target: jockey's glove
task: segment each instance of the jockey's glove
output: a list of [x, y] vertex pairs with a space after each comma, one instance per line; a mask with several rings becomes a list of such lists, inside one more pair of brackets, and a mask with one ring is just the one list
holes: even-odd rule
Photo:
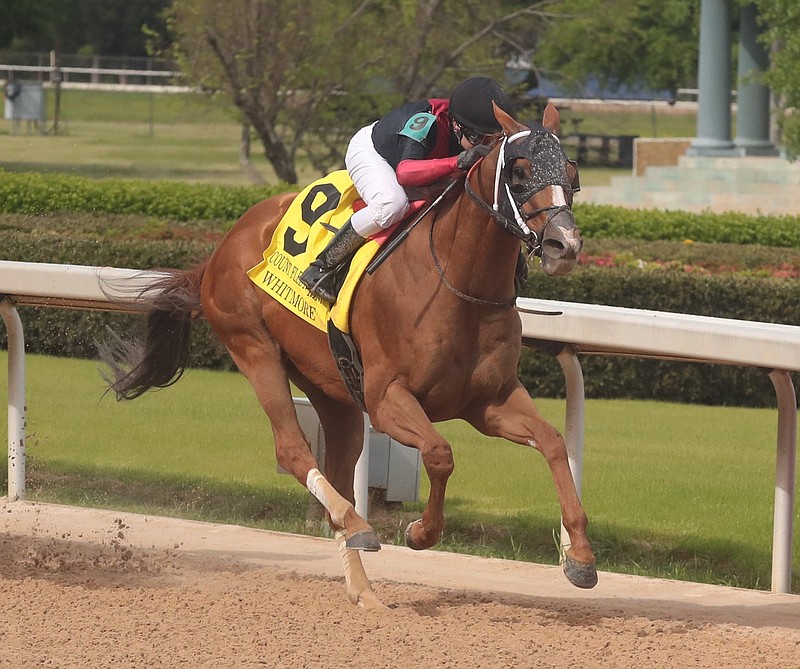
[[457, 162], [457, 168], [462, 171], [467, 171], [476, 163], [490, 152], [492, 147], [487, 145], [480, 144], [462, 152], [458, 155]]

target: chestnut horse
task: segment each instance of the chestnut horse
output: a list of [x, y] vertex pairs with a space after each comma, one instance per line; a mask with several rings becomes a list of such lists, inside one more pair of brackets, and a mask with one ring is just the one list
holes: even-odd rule
[[[375, 272], [364, 276], [351, 303], [351, 334], [363, 361], [364, 403], [374, 428], [419, 451], [430, 483], [430, 495], [421, 518], [409, 524], [404, 535], [409, 548], [426, 549], [438, 543], [443, 530], [445, 490], [454, 462], [450, 444], [436, 431], [433, 422], [462, 418], [484, 434], [538, 449], [549, 463], [570, 544], [564, 555], [564, 572], [571, 583], [588, 589], [596, 584], [595, 559], [585, 531], [587, 522], [569, 467], [564, 439], [543, 417], [516, 375], [521, 349], [521, 321], [515, 309], [515, 270], [522, 243], [541, 256], [541, 268], [549, 275], [562, 275], [574, 268], [582, 243], [570, 206], [578, 172], [559, 145], [559, 113], [549, 104], [541, 124], [529, 129], [495, 106], [504, 135], [438, 210], [431, 211]], [[379, 536], [354, 509], [354, 469], [362, 447], [364, 421], [334, 362], [324, 333], [286, 310], [252, 282], [245, 273], [259, 262], [276, 226], [296, 195], [288, 194], [267, 199], [250, 208], [231, 229], [208, 260], [193, 270], [168, 270], [165, 278], [139, 297], [147, 314], [144, 340], [104, 354], [117, 379], [110, 385], [119, 398], [132, 399], [149, 389], [174, 384], [185, 366], [192, 318], [204, 316], [252, 386], [271, 423], [278, 463], [314, 494], [324, 506], [340, 549], [350, 602], [366, 607], [382, 606], [371, 587], [358, 552], [379, 550]], [[324, 474], [320, 471], [296, 416], [289, 381], [305, 392], [319, 415], [326, 442]]]

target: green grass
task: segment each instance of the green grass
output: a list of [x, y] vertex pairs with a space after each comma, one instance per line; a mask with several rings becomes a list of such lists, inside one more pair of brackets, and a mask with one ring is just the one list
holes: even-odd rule
[[[103, 394], [104, 387], [93, 362], [28, 355], [28, 412], [29, 496], [33, 499], [234, 523], [295, 532], [306, 531], [307, 493], [292, 478], [277, 473], [271, 433], [248, 384], [239, 374], [191, 370], [176, 386], [121, 405]], [[601, 569], [759, 588], [769, 588], [776, 411], [634, 402], [589, 400], [586, 415], [586, 446], [583, 499], [591, 522], [589, 529]], [[558, 559], [552, 537], [560, 515], [545, 459], [533, 450], [483, 437], [466, 425], [455, 420], [439, 426], [453, 446], [457, 466], [448, 487], [447, 524], [441, 548], [476, 554], [553, 563]], [[385, 541], [401, 541], [405, 523], [417, 517], [423, 506], [421, 502], [373, 511], [371, 519]], [[564, 402], [559, 400], [539, 400], [540, 411], [559, 428], [564, 423]], [[795, 591], [799, 590], [800, 559], [795, 557]], [[427, 479], [422, 475], [422, 500], [427, 497]]]
[[694, 137], [696, 133], [696, 112], [689, 110], [681, 110], [670, 108], [664, 103], [656, 103], [647, 111], [632, 111], [627, 107], [610, 105], [603, 108], [591, 108], [587, 107], [571, 109], [569, 107], [561, 109], [562, 134], [566, 135], [575, 132], [615, 135], [636, 135], [642, 137]]
[[[167, 179], [235, 185], [248, 185], [248, 178], [239, 166], [240, 116], [224, 99], [190, 94], [113, 93], [66, 90], [61, 95], [61, 135], [52, 134], [55, 94], [47, 92], [48, 119], [44, 136], [22, 124], [19, 134], [12, 134], [12, 122], [0, 120], [0, 168], [10, 171], [64, 172], [94, 178]], [[578, 127], [583, 132], [648, 136], [694, 136], [695, 115], [621, 111], [576, 110], [564, 109], [563, 114], [563, 135]], [[582, 185], [607, 185], [613, 175], [630, 173], [629, 169], [586, 167], [581, 169]], [[253, 140], [251, 162], [271, 185], [278, 181], [257, 140]], [[300, 184], [308, 183], [319, 177], [301, 154], [297, 160]], [[577, 126], [571, 121], [573, 117], [582, 119]]]
[[[0, 121], [0, 167], [9, 171], [64, 172], [92, 178], [117, 178], [166, 179], [195, 182], [209, 182], [232, 185], [247, 185], [251, 183], [239, 166], [240, 118], [236, 110], [222, 100], [191, 94], [107, 93], [68, 90], [62, 93], [60, 134], [53, 133], [54, 95], [48, 91], [47, 133], [43, 135], [23, 123], [18, 134], [13, 134], [11, 121]], [[269, 183], [278, 182], [258, 142], [253, 140], [251, 161]], [[301, 158], [298, 167], [302, 179], [310, 181], [318, 177]]]
[[[153, 137], [149, 135], [146, 123], [82, 122], [70, 123], [68, 134], [53, 136], [0, 134], [0, 167], [8, 171], [26, 171], [67, 173], [90, 178], [133, 178], [217, 183], [231, 185], [248, 185], [247, 178], [239, 167], [238, 156], [239, 129], [234, 123], [194, 124], [155, 124]], [[262, 153], [255, 146], [252, 161], [266, 177], [269, 171]]]

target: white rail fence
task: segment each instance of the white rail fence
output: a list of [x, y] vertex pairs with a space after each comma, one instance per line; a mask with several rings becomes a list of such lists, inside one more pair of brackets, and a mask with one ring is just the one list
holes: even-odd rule
[[107, 68], [79, 66], [31, 65], [0, 63], [0, 80], [38, 80], [47, 88], [52, 88], [58, 85], [63, 89], [163, 93], [176, 93], [197, 92], [195, 87], [185, 85], [183, 72], [160, 69], [114, 68]]
[[[758, 367], [767, 369], [777, 396], [778, 418], [773, 533], [772, 592], [791, 593], [792, 553], [797, 444], [797, 399], [790, 372], [800, 371], [800, 327], [535, 299], [521, 299], [517, 302], [523, 329], [523, 344], [532, 345], [537, 339], [564, 343], [564, 347], [557, 357], [565, 375], [567, 394], [565, 437], [575, 480], [581, 491], [584, 439], [584, 388], [582, 371], [577, 354], [627, 355]], [[119, 281], [146, 283], [158, 274], [125, 269], [0, 261], [0, 311], [8, 332], [8, 499], [22, 498], [25, 488], [25, 387], [24, 334], [15, 306], [28, 305], [120, 310], [136, 307], [108, 299]], [[366, 515], [368, 461], [361, 461], [356, 479], [357, 508]], [[532, 310], [559, 311], [559, 316], [534, 315]]]

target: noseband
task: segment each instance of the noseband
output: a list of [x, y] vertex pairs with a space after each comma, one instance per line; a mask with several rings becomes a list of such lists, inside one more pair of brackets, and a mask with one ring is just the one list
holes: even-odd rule
[[[477, 164], [470, 171], [465, 181], [465, 191], [479, 205], [505, 230], [522, 240], [531, 254], [541, 255], [541, 245], [546, 227], [557, 214], [563, 211], [571, 212], [571, 208], [566, 202], [538, 208], [530, 212], [523, 212], [522, 206], [539, 192], [550, 186], [559, 186], [566, 192], [573, 193], [573, 186], [568, 177], [566, 167], [568, 160], [557, 137], [543, 128], [525, 130], [503, 139], [500, 147], [494, 180], [494, 205], [490, 204], [481, 199], [470, 185], [470, 177]], [[530, 179], [524, 183], [511, 185], [511, 171], [517, 159], [526, 159], [533, 167]], [[529, 228], [526, 222], [545, 212], [549, 212], [545, 224], [539, 233]]]
[[[580, 188], [570, 182], [566, 170], [567, 158], [557, 137], [541, 126], [533, 130], [525, 130], [508, 137], [504, 137], [500, 146], [494, 181], [494, 204], [491, 205], [480, 198], [470, 185], [470, 178], [480, 161], [471, 168], [465, 180], [465, 189], [468, 195], [490, 215], [502, 228], [524, 242], [529, 254], [541, 255], [545, 228], [560, 211], [571, 212], [571, 208], [566, 202], [538, 208], [531, 212], [523, 212], [522, 206], [539, 192], [550, 186], [559, 186], [570, 193]], [[470, 296], [460, 291], [447, 280], [433, 243], [433, 222], [429, 231], [429, 245], [436, 268], [445, 287], [464, 301], [490, 307], [514, 307], [517, 296], [508, 301], [492, 301]], [[524, 159], [530, 162], [532, 169], [531, 177], [525, 183], [510, 185], [511, 173], [516, 159]], [[549, 212], [545, 224], [539, 233], [529, 228], [526, 222], [545, 212]], [[542, 315], [561, 315], [561, 311], [532, 311]]]

